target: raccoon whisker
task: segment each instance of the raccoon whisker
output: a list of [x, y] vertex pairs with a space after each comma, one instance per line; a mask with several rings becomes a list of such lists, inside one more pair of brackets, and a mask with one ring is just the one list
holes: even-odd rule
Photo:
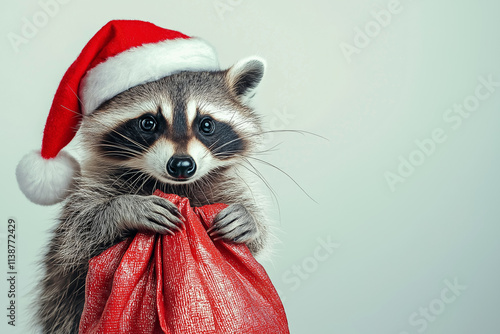
[[[133, 190], [136, 189], [136, 187], [144, 177], [144, 174], [140, 172], [135, 176], [137, 176], [135, 180], [129, 185], [131, 191], [135, 191]], [[137, 187], [137, 188], [140, 192], [141, 187]], [[137, 191], [134, 193], [136, 194], [139, 192]]]
[[186, 193], [188, 198], [192, 198], [193, 194], [192, 191], [193, 191], [191, 186], [188, 184], [183, 184], [182, 187], [184, 191], [185, 195]]
[[258, 134], [261, 135], [262, 135], [270, 133], [297, 133], [303, 135], [310, 135], [329, 141], [329, 139], [325, 137], [315, 133], [303, 130], [289, 129], [284, 129], [280, 130], [272, 130], [262, 131]]
[[140, 157], [140, 154], [137, 152], [126, 150], [111, 150], [104, 152], [100, 153], [101, 156], [117, 156], [115, 155], [126, 157]]
[[111, 129], [111, 131], [119, 135], [125, 139], [129, 141], [133, 144], [134, 144], [140, 148], [144, 150], [145, 150], [149, 149], [145, 146], [132, 139], [127, 136], [126, 136], [119, 132], [114, 129]]
[[[116, 185], [118, 181], [123, 181], [122, 178], [128, 175], [131, 175], [130, 179], [137, 177], [137, 179], [140, 178], [140, 177], [142, 173], [139, 171], [135, 171], [127, 170], [127, 171], [117, 176], [115, 181], [112, 184], [112, 186]], [[133, 183], [129, 185], [130, 189], [132, 187]]]
[[[108, 166], [107, 171], [108, 169], [108, 175], [107, 177], [108, 181], [118, 180], [119, 181], [127, 181], [127, 180], [123, 178], [126, 176], [133, 175], [140, 172], [138, 171], [140, 170], [130, 168], [126, 166], [122, 166], [118, 168], [113, 168]], [[100, 177], [97, 174], [96, 177]]]
[[247, 119], [243, 119], [238, 122], [233, 122], [233, 119], [236, 112], [236, 109], [235, 111], [232, 115], [229, 121], [227, 122], [230, 124], [234, 127], [238, 127], [242, 125], [247, 123]]
[[[253, 169], [255, 171], [255, 175], [262, 180], [270, 192], [275, 203], [276, 203], [276, 207], [278, 212], [278, 219], [281, 223], [281, 208], [278, 196], [274, 189], [269, 182], [264, 176], [248, 159], [244, 159], [246, 163], [250, 165]], [[245, 167], [247, 166], [242, 165]]]
[[[114, 129], [111, 129], [112, 132], [117, 134], [128, 141], [135, 145], [139, 148], [146, 151], [149, 148], [145, 146], [125, 135], [119, 132]], [[124, 149], [128, 149], [132, 151], [136, 151], [134, 149], [125, 147], [126, 146], [115, 146]], [[111, 143], [113, 142], [107, 141], [103, 141], [103, 143]], [[141, 153], [139, 152], [138, 152], [139, 154]]]
[[217, 184], [216, 178], [218, 174], [218, 170], [216, 169], [209, 173], [208, 177], [205, 182], [207, 184], [207, 188], [210, 192], [210, 195], [212, 199], [212, 202], [214, 202], [216, 198], [215, 194], [214, 193], [214, 189], [218, 189], [216, 187], [216, 182]]
[[[212, 199], [215, 198], [213, 192], [214, 187], [213, 186], [213, 182], [212, 182], [214, 177], [215, 171], [214, 172], [210, 171], [206, 176], [206, 177], [201, 180], [200, 179], [201, 183], [206, 187], [204, 187], [205, 189], [210, 191], [210, 194]], [[211, 201], [210, 202], [207, 198], [207, 203], [208, 203], [212, 204], [213, 200]]]
[[[114, 183], [110, 184], [113, 185], [111, 186], [115, 185], [115, 183], [121, 181], [124, 176], [133, 175], [133, 176], [142, 173], [139, 171], [130, 169], [126, 169], [125, 171], [121, 173], [116, 175]], [[111, 177], [109, 177], [109, 180], [113, 180], [113, 178]]]
[[229, 123], [232, 123], [232, 121], [235, 115], [237, 110], [235, 109], [229, 121]]
[[278, 151], [277, 149], [281, 144], [282, 146], [283, 142], [280, 142], [268, 149], [263, 150], [259, 151], [252, 152], [252, 154], [266, 154], [266, 153]]
[[204, 159], [208, 154], [219, 141], [220, 139], [219, 137], [215, 142], [208, 147], [203, 157]]
[[[232, 150], [232, 151], [214, 152], [213, 155], [215, 157], [230, 157], [228, 156], [233, 155], [239, 157], [240, 157], [242, 152], [240, 151], [242, 150]], [[259, 154], [261, 152], [255, 152], [255, 154]], [[254, 154], [253, 152], [252, 154]]]
[[191, 194], [190, 195], [189, 190], [184, 183], [179, 186], [181, 190], [182, 195], [183, 194], [185, 194], [186, 197], [190, 198]]
[[320, 204], [313, 198], [312, 198], [298, 182], [286, 172], [273, 164], [261, 159], [255, 157], [247, 156], [243, 156], [246, 158], [253, 159], [256, 161], [271, 167], [281, 172], [285, 175], [293, 182], [294, 182], [297, 187], [308, 197], [314, 202], [317, 204]]
[[[208, 198], [206, 193], [205, 192], [210, 189], [211, 191], [211, 187], [212, 185], [211, 180], [212, 176], [210, 172], [202, 178], [197, 181], [195, 183], [198, 188], [203, 194], [204, 198], [205, 196], [206, 203], [212, 204], [210, 200]], [[205, 189], [205, 191], [202, 190]]]
[[123, 158], [137, 157], [137, 155], [135, 155], [135, 156], [130, 153], [123, 152], [119, 151], [109, 151], [104, 154], [101, 155], [104, 157], [125, 157]]
[[243, 158], [244, 161], [250, 165], [252, 169], [251, 169], [243, 164], [241, 163], [236, 163], [239, 165], [247, 169], [247, 170], [255, 175], [261, 179], [266, 186], [271, 192], [275, 197], [277, 200], [277, 195], [271, 185], [259, 170], [250, 162], [247, 159]]
[[281, 221], [281, 211], [277, 193], [275, 191], [271, 185], [267, 180], [253, 164], [246, 159], [244, 157], [243, 160], [249, 164], [252, 168], [252, 170], [248, 167], [241, 163], [236, 163], [246, 169], [253, 174], [257, 176], [261, 180], [271, 193], [277, 205], [278, 211], [279, 216]]
[[156, 178], [155, 177], [155, 182], [153, 188], [153, 190], [156, 190], [157, 188], [158, 183], [158, 179]]
[[215, 151], [215, 153], [219, 150], [226, 146], [235, 142], [250, 138], [257, 136], [261, 136], [270, 133], [296, 133], [304, 135], [306, 134], [318, 137], [328, 141], [328, 139], [327, 138], [317, 134], [311, 132], [300, 130], [296, 130], [290, 129], [292, 130], [277, 130], [261, 131], [258, 133], [254, 133], [234, 139], [218, 147]]
[[[126, 136], [119, 132], [114, 129], [111, 129], [112, 132], [117, 134], [127, 140], [134, 144], [140, 148], [144, 150], [147, 150], [147, 147], [141, 144]], [[100, 121], [94, 117], [94, 121], [95, 121], [105, 127], [108, 128], [108, 126]]]
[[[197, 187], [203, 195], [205, 199], [208, 204], [212, 204], [207, 197], [204, 191], [203, 190], [202, 183], [204, 185], [205, 185], [207, 181], [206, 181], [202, 179], [201, 181], [200, 179], [200, 182], [196, 184]], [[210, 188], [205, 188], [208, 189]], [[202, 184], [200, 184], [201, 182]]]
[[167, 185], [165, 183], [161, 182], [160, 183], [160, 190], [165, 193], [168, 193], [167, 189]]
[[141, 182], [141, 181], [143, 182], [142, 184], [144, 185], [145, 176], [141, 173], [139, 174], [138, 174], [135, 180], [129, 185], [130, 191], [133, 194], [137, 194], [140, 192], [141, 188], [142, 187], [138, 186]]
[[249, 185], [241, 176], [238, 172], [237, 169], [235, 172], [238, 178], [245, 184], [249, 191], [251, 195], [254, 200], [255, 203], [257, 203], [257, 201], [255, 197], [254, 193]]
[[249, 138], [245, 136], [246, 137], [242, 137], [231, 140], [218, 147], [214, 150], [214, 154], [215, 154], [219, 151], [224, 147], [233, 143], [237, 141], [240, 141], [246, 138]]
[[186, 197], [190, 198], [191, 194], [189, 193], [189, 189], [186, 185], [182, 184], [181, 186], [181, 190], [182, 189], [184, 194], [186, 194]]
[[211, 154], [215, 157], [221, 157], [225, 155], [232, 153], [230, 152], [214, 152]]
[[[74, 94], [78, 101], [79, 101], [80, 105], [83, 105], [83, 103], [76, 92], [73, 90], [69, 84], [67, 84], [67, 89], [68, 87], [70, 91]], [[81, 113], [82, 115], [84, 114], [82, 113]]]
[[192, 197], [195, 202], [199, 202], [199, 200], [197, 196], [195, 191], [196, 189], [195, 190], [195, 185], [193, 184], [189, 184], [191, 185], [186, 185], [186, 189], [187, 188], [189, 189], [189, 193], [190, 193]]
[[141, 186], [137, 188], [137, 192], [136, 190], [135, 194], [138, 194], [144, 186], [152, 177], [152, 175], [148, 175], [144, 180]]
[[63, 108], [83, 118], [83, 117], [87, 117], [87, 115], [82, 114], [84, 113], [78, 112], [67, 107], [63, 105], [59, 105]]
[[199, 202], [198, 197], [196, 195], [195, 190], [194, 188], [196, 187], [190, 185], [186, 185], [186, 186], [189, 190], [189, 194], [190, 193], [192, 197], [195, 202]]
[[136, 154], [137, 156], [141, 154], [142, 153], [138, 151], [128, 147], [117, 145], [113, 143], [109, 142], [110, 143], [105, 142], [95, 145], [95, 147], [103, 147], [116, 148], [122, 150], [124, 150], [128, 152]]
[[119, 151], [110, 151], [105, 154], [100, 155], [103, 157], [117, 158], [117, 157], [126, 158], [131, 158], [138, 157], [137, 155], [133, 155], [132, 153], [123, 152]]
[[226, 155], [235, 154], [241, 153], [241, 150], [230, 150], [226, 151], [218, 152], [213, 152], [213, 155], [216, 157], [222, 156]]
[[185, 186], [189, 195], [188, 199], [189, 198], [192, 198], [194, 203], [195, 203], [199, 202], [198, 197], [196, 195], [195, 191], [196, 185], [194, 184], [190, 185], [187, 185]]
[[[278, 146], [282, 144], [283, 143], [278, 143], [278, 144], [268, 149], [263, 150], [259, 151], [254, 151], [250, 154], [255, 155], [267, 155], [267, 153], [272, 152], [278, 151], [277, 148]], [[216, 157], [227, 155], [236, 154], [236, 155], [242, 152], [239, 150], [235, 150], [233, 151], [227, 151], [215, 153], [213, 155]]]
[[215, 153], [218, 151], [219, 151], [224, 147], [238, 141], [240, 141], [254, 137], [257, 137], [261, 135], [263, 133], [261, 132], [257, 133], [251, 133], [244, 136], [239, 137], [227, 142], [220, 146], [216, 148]]
[[220, 140], [220, 138], [218, 138], [213, 144], [208, 147], [207, 151], [211, 151]]
[[[115, 183], [118, 182], [118, 179], [108, 176], [105, 178], [109, 181], [110, 185], [109, 187], [101, 187], [101, 188], [85, 186], [85, 181], [79, 182], [80, 186], [79, 187], [81, 191], [82, 195], [92, 197], [96, 192], [105, 195], [109, 198], [118, 195], [119, 193], [115, 191], [112, 191]], [[86, 177], [86, 179], [90, 178], [94, 178], [94, 179], [98, 178], [101, 174], [89, 172]], [[102, 165], [101, 173], [108, 171], [112, 171], [115, 169], [107, 168]], [[69, 218], [71, 219], [71, 215]]]

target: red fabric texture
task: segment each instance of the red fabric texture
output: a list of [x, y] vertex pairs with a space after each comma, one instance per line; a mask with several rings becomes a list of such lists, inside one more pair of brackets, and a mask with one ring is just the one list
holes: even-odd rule
[[54, 158], [75, 136], [82, 116], [78, 98], [79, 86], [81, 80], [89, 69], [93, 68], [107, 59], [134, 47], [166, 40], [189, 37], [179, 32], [162, 28], [148, 22], [133, 20], [113, 20], [101, 28], [88, 42], [78, 57], [68, 69], [64, 75], [58, 87], [47, 119], [42, 142], [41, 156], [46, 159]]
[[185, 229], [172, 235], [145, 234], [141, 233], [112, 247], [91, 260], [86, 283], [86, 301], [80, 324], [80, 333], [137, 333], [196, 334], [215, 333], [219, 334], [254, 333], [289, 333], [285, 312], [279, 297], [263, 267], [257, 262], [244, 244], [227, 243], [221, 240], [212, 241], [206, 232], [215, 216], [227, 206], [219, 203], [192, 209], [188, 199], [156, 191], [155, 194], [169, 200], [178, 207], [185, 221]]

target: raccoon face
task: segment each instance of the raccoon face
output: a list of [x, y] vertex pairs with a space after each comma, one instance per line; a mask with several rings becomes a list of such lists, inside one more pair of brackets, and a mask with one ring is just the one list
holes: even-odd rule
[[118, 166], [140, 172], [158, 181], [170, 184], [184, 184], [196, 181], [221, 168], [232, 166], [237, 163], [256, 148], [261, 132], [260, 120], [247, 104], [263, 75], [265, 65], [260, 59], [252, 58], [241, 61], [226, 71], [214, 72], [183, 72], [169, 76], [153, 82], [134, 87], [106, 102], [83, 120], [81, 128], [85, 147], [92, 147], [88, 161], [95, 166]]

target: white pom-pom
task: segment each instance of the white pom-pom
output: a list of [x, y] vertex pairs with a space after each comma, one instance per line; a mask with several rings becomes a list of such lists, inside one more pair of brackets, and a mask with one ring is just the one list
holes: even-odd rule
[[29, 200], [37, 204], [44, 205], [53, 205], [65, 199], [69, 194], [74, 186], [75, 177], [80, 171], [80, 164], [71, 156], [62, 150], [54, 159], [45, 159], [40, 155], [40, 151], [33, 151], [23, 157], [16, 168], [16, 175], [19, 186], [21, 190]]

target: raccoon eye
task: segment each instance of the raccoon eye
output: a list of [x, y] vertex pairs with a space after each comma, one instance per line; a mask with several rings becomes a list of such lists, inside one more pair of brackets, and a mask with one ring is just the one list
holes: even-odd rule
[[206, 117], [202, 119], [199, 126], [199, 130], [204, 134], [206, 135], [210, 135], [214, 133], [215, 129], [215, 125], [214, 121], [210, 118], [208, 117]]
[[152, 116], [149, 115], [141, 118], [139, 123], [140, 127], [143, 131], [151, 132], [152, 131], [156, 128], [156, 119]]

